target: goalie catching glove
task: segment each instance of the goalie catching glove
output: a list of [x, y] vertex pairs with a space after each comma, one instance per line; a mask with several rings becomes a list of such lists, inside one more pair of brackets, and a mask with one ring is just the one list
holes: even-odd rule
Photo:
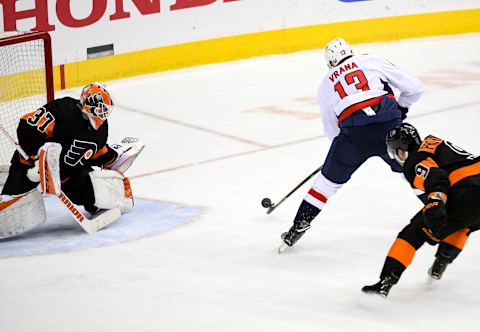
[[118, 144], [111, 144], [110, 147], [117, 153], [117, 157], [115, 161], [106, 168], [124, 173], [131, 166], [134, 161], [143, 150], [145, 145], [140, 139], [132, 137], [126, 137]]

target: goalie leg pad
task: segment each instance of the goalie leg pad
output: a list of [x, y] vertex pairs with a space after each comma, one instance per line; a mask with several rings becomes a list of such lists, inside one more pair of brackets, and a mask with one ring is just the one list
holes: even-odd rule
[[36, 189], [25, 194], [12, 196], [6, 195], [0, 195], [0, 239], [7, 238], [21, 234], [45, 222], [46, 220], [46, 212], [41, 194]]
[[60, 167], [60, 156], [62, 148], [60, 144], [56, 143], [45, 143], [39, 150], [39, 167], [40, 185], [41, 189], [44, 194], [49, 194], [59, 196], [61, 192]]
[[132, 193], [129, 180], [120, 173], [112, 170], [95, 170], [89, 173], [93, 188], [95, 197], [95, 206], [101, 209], [112, 209], [118, 207], [122, 213], [128, 212], [134, 205]]

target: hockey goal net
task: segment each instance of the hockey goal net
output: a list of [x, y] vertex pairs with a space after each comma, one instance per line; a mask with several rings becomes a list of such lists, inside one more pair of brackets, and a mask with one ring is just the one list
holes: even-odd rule
[[50, 37], [47, 32], [0, 32], [0, 126], [0, 178], [2, 172], [8, 171], [10, 160], [14, 151], [15, 147], [1, 129], [3, 128], [11, 137], [17, 140], [16, 130], [20, 117], [25, 114], [34, 111], [54, 98], [51, 44]]

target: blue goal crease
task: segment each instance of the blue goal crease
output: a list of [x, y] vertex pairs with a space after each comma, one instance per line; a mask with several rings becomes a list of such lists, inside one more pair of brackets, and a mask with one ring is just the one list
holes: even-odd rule
[[0, 240], [0, 258], [57, 253], [106, 246], [153, 236], [194, 220], [200, 215], [200, 208], [167, 202], [142, 199], [136, 199], [134, 208], [128, 213], [121, 216], [119, 220], [95, 233], [87, 234], [72, 218], [64, 208], [54, 200], [47, 198], [45, 202], [48, 218], [47, 222], [21, 235], [11, 238]]

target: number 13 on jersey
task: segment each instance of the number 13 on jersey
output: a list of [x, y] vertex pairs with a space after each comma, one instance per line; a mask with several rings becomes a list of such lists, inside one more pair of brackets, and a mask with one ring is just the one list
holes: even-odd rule
[[[354, 86], [357, 90], [361, 90], [365, 91], [370, 89], [368, 85], [368, 82], [362, 70], [357, 70], [352, 72], [345, 75], [345, 81], [347, 85], [354, 85]], [[341, 99], [346, 98], [347, 94], [345, 91], [344, 87], [340, 81], [334, 85], [334, 90], [338, 93]]]

